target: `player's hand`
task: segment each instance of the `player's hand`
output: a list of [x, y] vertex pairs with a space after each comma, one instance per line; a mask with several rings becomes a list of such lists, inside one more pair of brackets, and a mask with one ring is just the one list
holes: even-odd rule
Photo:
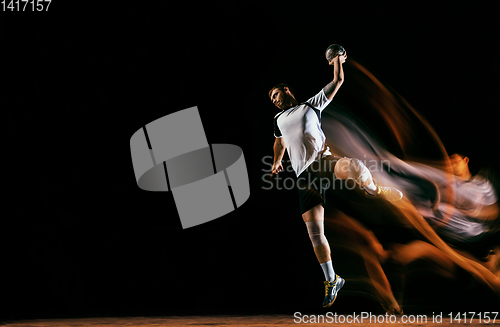
[[335, 59], [336, 61], [338, 57], [338, 59], [340, 64], [346, 63], [345, 62], [347, 58], [347, 52], [345, 51], [343, 55], [338, 55], [334, 57], [330, 62], [329, 60], [329, 65], [334, 65]]
[[279, 162], [274, 163], [272, 167], [272, 174], [277, 174], [281, 171], [283, 170], [283, 166], [281, 161], [277, 161]]
[[347, 53], [348, 52], [344, 51], [344, 54], [340, 56], [339, 57], [339, 61], [341, 64], [345, 63], [345, 62], [347, 58]]

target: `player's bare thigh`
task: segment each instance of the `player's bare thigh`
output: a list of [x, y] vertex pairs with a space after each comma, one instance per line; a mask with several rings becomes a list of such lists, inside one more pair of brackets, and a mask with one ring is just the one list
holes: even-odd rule
[[334, 168], [335, 177], [338, 179], [347, 179], [348, 177], [349, 167], [351, 160], [352, 159], [346, 158], [340, 158], [337, 162]]
[[302, 214], [303, 220], [304, 222], [313, 221], [320, 221], [324, 220], [324, 208], [322, 204], [319, 204]]

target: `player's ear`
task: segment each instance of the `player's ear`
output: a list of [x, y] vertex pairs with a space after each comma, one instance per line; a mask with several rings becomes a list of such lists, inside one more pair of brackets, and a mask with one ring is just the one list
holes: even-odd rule
[[469, 158], [467, 157], [465, 157], [463, 158], [466, 164], [468, 164], [469, 160]]
[[287, 94], [288, 94], [295, 98], [294, 94], [293, 93], [290, 89], [289, 87], [284, 87], [283, 90], [284, 93]]

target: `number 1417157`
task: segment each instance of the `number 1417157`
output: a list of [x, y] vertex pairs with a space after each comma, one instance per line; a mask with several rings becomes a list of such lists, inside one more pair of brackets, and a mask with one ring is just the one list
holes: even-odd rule
[[1, 2], [3, 11], [48, 11], [50, 4], [52, 0], [2, 0]]

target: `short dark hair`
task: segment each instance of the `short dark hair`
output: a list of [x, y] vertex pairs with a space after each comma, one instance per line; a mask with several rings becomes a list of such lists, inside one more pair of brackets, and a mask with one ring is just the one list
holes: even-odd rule
[[460, 152], [455, 152], [457, 153], [454, 153], [448, 156], [451, 158], [453, 156], [458, 155], [461, 159], [465, 159], [467, 156]]
[[269, 96], [270, 98], [271, 96], [272, 92], [275, 88], [276, 89], [283, 91], [285, 87], [287, 87], [292, 95], [294, 94], [294, 93], [290, 87], [286, 84], [285, 83], [281, 83], [277, 85], [272, 88], [271, 89], [268, 94]]

